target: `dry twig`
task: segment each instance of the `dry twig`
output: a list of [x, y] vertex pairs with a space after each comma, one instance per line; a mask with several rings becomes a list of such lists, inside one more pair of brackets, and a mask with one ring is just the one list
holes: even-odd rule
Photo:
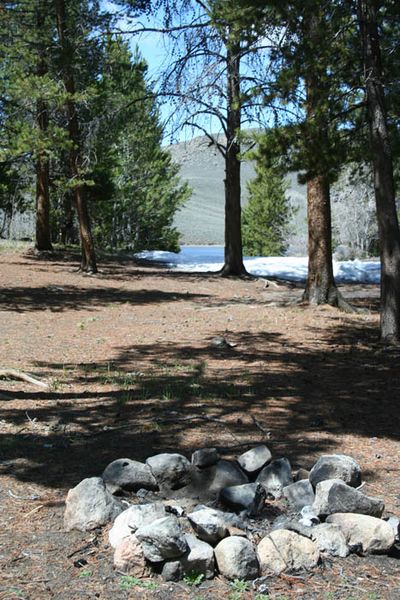
[[14, 369], [0, 369], [0, 378], [8, 378], [26, 381], [35, 385], [43, 388], [48, 389], [49, 387], [48, 383], [42, 381], [30, 375], [18, 370]]

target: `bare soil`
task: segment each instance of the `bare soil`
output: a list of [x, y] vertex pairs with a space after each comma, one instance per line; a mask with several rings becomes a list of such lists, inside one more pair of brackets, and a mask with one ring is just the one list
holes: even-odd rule
[[[49, 391], [17, 380], [0, 380], [0, 407], [0, 599], [193, 598], [255, 599], [255, 591], [239, 591], [218, 578], [194, 588], [184, 584], [168, 584], [156, 579], [156, 589], [143, 588], [112, 571], [112, 553], [107, 544], [107, 530], [84, 533], [63, 531], [64, 500], [67, 490], [86, 477], [100, 475], [108, 462], [124, 456], [140, 460], [160, 451], [178, 451], [188, 456], [199, 447], [217, 445], [225, 456], [233, 456], [262, 441], [267, 443], [275, 457], [288, 456], [294, 468], [309, 468], [321, 453], [348, 453], [363, 465], [364, 493], [385, 497], [387, 514], [400, 514], [399, 348], [383, 347], [378, 340], [378, 289], [374, 286], [342, 286], [343, 295], [366, 312], [349, 315], [330, 308], [310, 308], [293, 302], [301, 298], [301, 287], [258, 279], [236, 280], [201, 274], [182, 274], [128, 260], [102, 260], [100, 274], [92, 278], [76, 272], [77, 256], [61, 253], [43, 257], [25, 250], [0, 252], [0, 367], [21, 369], [51, 383]], [[312, 572], [267, 579], [270, 598], [336, 599], [400, 598], [399, 550], [392, 555], [326, 560]], [[217, 335], [233, 344], [219, 349], [212, 342]]]

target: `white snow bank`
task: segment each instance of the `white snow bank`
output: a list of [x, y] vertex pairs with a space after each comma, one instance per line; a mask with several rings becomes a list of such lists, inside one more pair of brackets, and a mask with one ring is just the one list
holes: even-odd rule
[[[224, 260], [224, 250], [222, 246], [183, 246], [178, 254], [164, 251], [147, 251], [136, 253], [136, 257], [165, 264], [168, 268], [185, 272], [215, 272], [222, 268]], [[305, 282], [307, 275], [307, 269], [308, 261], [307, 257], [245, 257], [244, 263], [248, 272], [256, 276], [275, 277], [289, 281]], [[366, 261], [354, 260], [352, 261], [333, 261], [334, 275], [337, 283], [364, 283], [379, 284], [380, 278], [380, 264], [378, 260], [370, 260]]]

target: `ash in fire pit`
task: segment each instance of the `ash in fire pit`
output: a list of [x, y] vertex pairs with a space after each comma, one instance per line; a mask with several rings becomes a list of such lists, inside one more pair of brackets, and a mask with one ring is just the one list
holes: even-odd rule
[[102, 526], [113, 521], [109, 536], [110, 545], [115, 549], [114, 566], [119, 572], [140, 577], [148, 576], [150, 572], [161, 573], [165, 580], [175, 580], [192, 573], [211, 579], [217, 572], [230, 579], [252, 579], [289, 570], [312, 569], [327, 555], [344, 558], [350, 553], [387, 553], [399, 539], [399, 520], [395, 515], [383, 520], [384, 504], [382, 500], [365, 495], [358, 488], [361, 484], [361, 468], [353, 458], [343, 455], [326, 455], [321, 457], [308, 473], [302, 468], [294, 478], [289, 461], [285, 458], [273, 459], [269, 449], [263, 444], [244, 453], [235, 461], [222, 460], [216, 447], [196, 450], [190, 460], [178, 453], [151, 456], [143, 463], [127, 458], [118, 459], [108, 465], [101, 476], [85, 479], [67, 494], [64, 522], [66, 530], [77, 529], [84, 531]]

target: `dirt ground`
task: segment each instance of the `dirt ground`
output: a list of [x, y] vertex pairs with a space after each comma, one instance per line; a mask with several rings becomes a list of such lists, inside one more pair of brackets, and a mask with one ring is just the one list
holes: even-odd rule
[[[275, 457], [288, 456], [294, 468], [311, 466], [321, 453], [337, 452], [351, 455], [363, 466], [364, 493], [385, 497], [387, 514], [400, 514], [400, 406], [399, 350], [378, 343], [378, 289], [374, 286], [342, 286], [345, 297], [366, 310], [361, 314], [346, 314], [330, 308], [311, 309], [291, 302], [301, 297], [301, 287], [262, 279], [236, 280], [201, 274], [184, 274], [126, 260], [102, 260], [99, 275], [92, 277], [76, 273], [77, 257], [60, 253], [42, 258], [24, 249], [16, 251], [0, 250], [0, 367], [20, 369], [51, 383], [49, 391], [18, 380], [0, 380], [0, 599], [180, 598], [245, 600], [258, 597], [256, 591], [235, 588], [218, 578], [194, 588], [183, 583], [170, 585], [157, 579], [139, 586], [112, 571], [112, 551], [107, 545], [107, 531], [64, 533], [62, 521], [66, 491], [86, 477], [100, 475], [107, 463], [122, 456], [140, 460], [160, 451], [177, 451], [188, 456], [199, 447], [217, 445], [224, 456], [234, 456], [264, 440]], [[324, 562], [312, 572], [271, 578], [266, 581], [270, 598], [341, 599], [400, 598], [400, 550], [389, 557], [352, 557]], [[215, 347], [213, 340], [218, 335], [233, 345]]]

